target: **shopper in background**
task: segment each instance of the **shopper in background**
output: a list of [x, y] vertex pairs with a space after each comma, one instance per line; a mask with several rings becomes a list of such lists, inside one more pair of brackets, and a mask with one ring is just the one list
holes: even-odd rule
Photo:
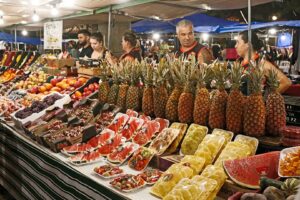
[[78, 39], [80, 46], [81, 44], [81, 49], [79, 49], [79, 58], [83, 58], [86, 57], [91, 58], [91, 56], [93, 52], [93, 50], [90, 44], [90, 39], [91, 33], [87, 30], [80, 30], [78, 33]]
[[[242, 63], [243, 66], [246, 72], [249, 68], [249, 61], [248, 57], [249, 53], [248, 34], [248, 31], [244, 31], [240, 33], [236, 42], [236, 46], [235, 47], [237, 52], [239, 56], [243, 58]], [[267, 79], [269, 75], [270, 70], [274, 69], [277, 72], [280, 83], [278, 90], [278, 92], [282, 93], [287, 90], [290, 86], [291, 85], [291, 81], [279, 70], [271, 63], [265, 59], [263, 67], [265, 78]], [[252, 40], [252, 47], [251, 58], [254, 62], [259, 60], [259, 50], [263, 47], [263, 43], [253, 31], [251, 36]], [[245, 91], [242, 92], [245, 93]]]
[[138, 60], [140, 63], [141, 59], [140, 48], [137, 47], [137, 37], [133, 32], [129, 31], [124, 33], [122, 39], [122, 48], [124, 52], [124, 53], [120, 58], [121, 61], [131, 61]]
[[79, 52], [77, 48], [76, 42], [73, 40], [72, 40], [68, 42], [68, 48], [67, 46], [68, 51], [72, 58], [73, 58], [77, 59], [79, 55]]
[[180, 45], [179, 49], [175, 49], [175, 57], [178, 57], [177, 58], [182, 55], [187, 58], [190, 55], [196, 55], [196, 60], [200, 63], [198, 64], [206, 63], [208, 64], [212, 62], [213, 58], [209, 50], [204, 46], [200, 44], [195, 40], [193, 26], [192, 22], [188, 20], [182, 20], [176, 25], [176, 29], [177, 37], [180, 43]]
[[214, 59], [217, 59], [221, 61], [223, 60], [221, 46], [219, 44], [215, 44], [213, 45], [212, 46], [212, 52]]
[[92, 49], [93, 47], [93, 52], [91, 56], [92, 59], [105, 59], [106, 54], [107, 50], [105, 46], [104, 47], [103, 35], [99, 32], [92, 34], [90, 38], [90, 42]]

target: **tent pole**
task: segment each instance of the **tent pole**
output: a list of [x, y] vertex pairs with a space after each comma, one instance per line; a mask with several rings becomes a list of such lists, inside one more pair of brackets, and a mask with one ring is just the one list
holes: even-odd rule
[[248, 0], [248, 41], [249, 47], [248, 58], [249, 62], [251, 59], [252, 49], [252, 45], [251, 30], [251, 0]]
[[14, 36], [15, 46], [15, 50], [17, 50], [17, 25], [15, 25]]
[[108, 18], [108, 34], [107, 41], [108, 39], [107, 46], [108, 44], [108, 49], [110, 49], [111, 44], [110, 46], [111, 40], [111, 26], [112, 12], [112, 6], [110, 6]]

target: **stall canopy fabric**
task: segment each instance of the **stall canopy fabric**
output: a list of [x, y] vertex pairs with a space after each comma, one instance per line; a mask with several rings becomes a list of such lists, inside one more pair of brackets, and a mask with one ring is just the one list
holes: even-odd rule
[[[23, 37], [17, 36], [17, 42], [22, 43], [36, 45], [40, 45], [42, 43], [40, 39], [38, 38]], [[15, 42], [15, 39], [14, 35], [3, 32], [0, 32], [0, 39], [1, 41], [10, 42]]]
[[172, 19], [174, 20], [164, 21], [150, 20], [148, 19], [142, 20], [132, 24], [132, 28], [135, 32], [142, 33], [160, 32], [161, 33], [175, 33], [176, 31], [176, 24], [180, 21], [184, 19], [189, 20], [194, 24], [194, 30], [197, 32], [215, 32], [222, 26], [227, 26], [231, 25], [240, 24], [239, 23], [222, 19], [220, 18], [213, 17], [205, 14], [197, 13], [198, 14], [194, 14], [180, 18]]
[[[273, 27], [300, 27], [300, 20], [293, 20], [289, 21], [279, 21], [262, 23], [256, 22], [251, 24], [251, 29], [255, 29]], [[236, 25], [233, 25], [221, 27], [220, 28], [218, 32], [221, 33], [235, 32], [239, 32], [244, 31], [248, 29], [248, 25], [246, 24], [240, 24]]]

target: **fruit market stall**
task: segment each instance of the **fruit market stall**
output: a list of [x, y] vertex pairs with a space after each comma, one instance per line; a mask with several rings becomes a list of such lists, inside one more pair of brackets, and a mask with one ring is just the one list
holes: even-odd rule
[[[210, 65], [197, 66], [193, 56], [186, 60], [163, 60], [156, 66], [146, 62], [121, 63], [113, 67], [101, 61], [101, 67], [93, 66], [101, 71], [99, 77], [69, 76], [66, 72], [57, 76], [43, 71], [53, 57], [48, 55], [38, 55], [35, 60], [17, 69], [10, 63], [5, 67], [0, 75], [3, 79], [0, 102], [1, 108], [1, 184], [9, 187], [18, 199], [62, 198], [75, 199], [175, 199], [179, 196], [183, 199], [204, 199], [227, 198], [237, 192], [247, 193], [242, 195], [263, 195], [267, 198], [275, 190], [285, 198], [294, 194], [299, 183], [298, 179], [288, 179], [300, 175], [299, 168], [299, 126], [286, 126], [286, 115], [297, 111], [292, 101], [285, 98], [289, 104], [285, 105], [284, 98], [275, 90], [278, 86], [276, 73], [271, 70], [267, 84], [269, 89], [264, 100], [262, 92], [263, 72], [260, 66], [253, 67], [252, 71], [243, 75], [243, 69], [239, 63], [233, 63], [232, 69], [228, 69], [227, 63], [217, 61]], [[276, 138], [279, 146], [285, 150], [256, 155], [265, 137]], [[243, 76], [249, 77], [250, 96], [246, 97], [240, 92]], [[6, 59], [0, 63], [6, 63]]]

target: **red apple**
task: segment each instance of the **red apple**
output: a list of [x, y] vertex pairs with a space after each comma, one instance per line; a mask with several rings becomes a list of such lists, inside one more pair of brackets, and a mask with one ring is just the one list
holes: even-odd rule
[[95, 89], [94, 84], [91, 84], [88, 86], [89, 90], [93, 92]]
[[78, 88], [84, 84], [80, 81], [77, 81], [74, 85], [75, 88]]
[[54, 78], [52, 79], [50, 80], [52, 81], [50, 81], [53, 86], [57, 86], [56, 85], [58, 82], [58, 80]]
[[95, 90], [98, 90], [99, 88], [99, 84], [98, 83], [94, 83]]
[[86, 96], [90, 96], [88, 95], [92, 94], [92, 91], [87, 91], [86, 94]]
[[86, 92], [90, 89], [87, 87], [86, 87], [84, 88], [84, 92]]

